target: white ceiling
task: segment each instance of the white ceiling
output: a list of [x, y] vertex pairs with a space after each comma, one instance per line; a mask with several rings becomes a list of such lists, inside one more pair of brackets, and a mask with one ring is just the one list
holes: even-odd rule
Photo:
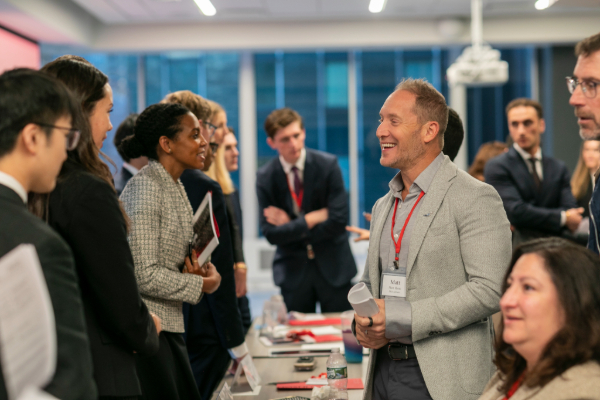
[[[193, 0], [70, 0], [76, 3], [105, 24], [150, 23], [164, 23], [200, 21], [245, 21], [249, 22], [286, 20], [293, 21], [354, 20], [360, 19], [371, 20], [381, 18], [407, 19], [413, 18], [468, 17], [470, 12], [470, 0], [388, 0], [385, 10], [379, 14], [371, 14], [368, 10], [369, 0], [211, 0], [217, 11], [216, 17], [207, 17], [201, 14]], [[579, 11], [584, 12], [586, 8], [600, 5], [600, 0], [561, 0], [551, 8], [541, 12], [534, 9], [535, 0], [484, 0], [484, 16], [519, 15], [548, 13], [557, 14], [573, 11], [573, 4], [578, 3], [588, 7], [578, 7]]]

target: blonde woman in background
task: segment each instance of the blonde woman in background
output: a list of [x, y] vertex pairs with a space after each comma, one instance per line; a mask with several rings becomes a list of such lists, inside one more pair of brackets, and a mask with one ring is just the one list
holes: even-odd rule
[[585, 211], [582, 215], [585, 218], [589, 218], [589, 204], [594, 186], [594, 175], [600, 166], [600, 141], [596, 140], [587, 140], [582, 143], [580, 155], [577, 165], [572, 177], [571, 182], [572, 192], [576, 200], [579, 207], [583, 207]]

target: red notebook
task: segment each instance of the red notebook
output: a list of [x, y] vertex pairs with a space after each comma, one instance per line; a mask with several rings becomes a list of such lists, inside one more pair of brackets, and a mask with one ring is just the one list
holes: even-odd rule
[[325, 318], [327, 319], [315, 320], [306, 321], [300, 320], [293, 320], [288, 322], [290, 326], [304, 326], [327, 325], [341, 325], [341, 318]]
[[[277, 385], [277, 390], [310, 390], [315, 387], [319, 387], [323, 385], [308, 385], [305, 383], [281, 383]], [[352, 378], [348, 380], [347, 389], [351, 390], [354, 389], [365, 389], [361, 378]]]

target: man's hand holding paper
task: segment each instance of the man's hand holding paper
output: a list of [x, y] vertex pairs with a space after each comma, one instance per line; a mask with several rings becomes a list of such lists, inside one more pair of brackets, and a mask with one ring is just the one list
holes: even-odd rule
[[385, 336], [386, 321], [385, 312], [385, 300], [381, 299], [374, 299], [374, 300], [379, 308], [379, 312], [371, 317], [373, 322], [371, 327], [371, 320], [367, 317], [362, 317], [356, 314], [355, 313], [355, 318], [356, 328], [355, 326], [356, 337], [360, 344], [365, 348], [378, 349], [385, 345], [390, 341]]

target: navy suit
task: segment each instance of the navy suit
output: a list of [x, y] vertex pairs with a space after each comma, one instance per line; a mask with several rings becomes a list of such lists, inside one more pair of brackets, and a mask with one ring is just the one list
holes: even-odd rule
[[123, 166], [120, 171], [114, 176], [114, 183], [117, 194], [119, 197], [127, 183], [133, 176], [133, 174], [125, 168]]
[[596, 182], [589, 206], [590, 218], [590, 231], [588, 243], [588, 249], [593, 250], [596, 254], [600, 254], [600, 232], [598, 231], [600, 220], [600, 191], [598, 183], [598, 180], [595, 176]]
[[[323, 152], [307, 149], [303, 180], [304, 191], [300, 216], [295, 215], [293, 203], [285, 173], [278, 157], [272, 160], [260, 169], [257, 174], [257, 192], [259, 204], [260, 226], [263, 234], [270, 243], [278, 246], [273, 261], [273, 274], [275, 284], [281, 287], [281, 291], [289, 310], [308, 312], [314, 311], [314, 306], [319, 300], [323, 312], [343, 311], [350, 308], [347, 298], [347, 294], [357, 270], [350, 248], [345, 228], [348, 222], [348, 202], [341, 171], [335, 156]], [[284, 210], [292, 220], [283, 226], [275, 226], [267, 222], [262, 211], [269, 206], [274, 206]], [[323, 208], [328, 208], [328, 219], [309, 230], [303, 214]], [[308, 244], [312, 245], [315, 258], [309, 261], [307, 249]]]
[[562, 211], [577, 207], [577, 203], [572, 194], [570, 183], [570, 174], [563, 162], [547, 156], [542, 156], [543, 178], [540, 189], [536, 191], [533, 176], [529, 171], [525, 161], [512, 146], [509, 151], [489, 161], [486, 165], [484, 174], [486, 182], [493, 186], [501, 196], [509, 221], [516, 228], [514, 244], [538, 237], [567, 235], [566, 228], [560, 226]]
[[186, 343], [195, 379], [203, 399], [210, 399], [214, 390], [225, 374], [231, 359], [228, 350], [244, 343], [244, 331], [236, 297], [231, 236], [223, 192], [219, 184], [199, 170], [185, 170], [180, 179], [195, 213], [208, 191], [212, 191], [212, 200], [213, 210], [219, 229], [219, 244], [211, 255], [211, 261], [215, 266], [222, 278], [220, 286], [213, 294], [205, 294], [203, 300], [195, 306], [184, 303], [184, 320], [186, 328]]

